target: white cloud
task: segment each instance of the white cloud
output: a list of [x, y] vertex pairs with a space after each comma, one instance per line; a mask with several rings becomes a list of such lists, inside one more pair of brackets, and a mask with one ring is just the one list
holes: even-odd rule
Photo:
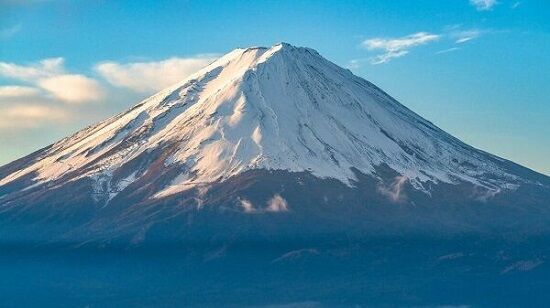
[[244, 199], [239, 199], [240, 205], [246, 214], [247, 213], [254, 213], [257, 211], [254, 207], [252, 203], [248, 200]]
[[409, 179], [405, 176], [397, 176], [389, 187], [381, 186], [378, 187], [378, 191], [383, 195], [390, 199], [393, 202], [399, 202], [403, 201], [405, 197], [403, 193], [403, 187], [406, 182]]
[[284, 198], [277, 194], [276, 193], [268, 202], [268, 206], [265, 211], [272, 212], [287, 212], [288, 210], [288, 206], [287, 202]]
[[60, 58], [50, 58], [42, 60], [38, 62], [27, 65], [20, 65], [4, 62], [0, 62], [0, 74], [9, 78], [30, 82], [34, 82], [42, 78], [50, 77], [64, 73], [64, 59], [59, 57]]
[[176, 57], [160, 61], [127, 63], [123, 64], [115, 62], [107, 62], [101, 63], [96, 66], [96, 71], [101, 75], [109, 82], [115, 86], [128, 88], [138, 92], [148, 93], [160, 90], [175, 84], [204, 67], [216, 59], [215, 55], [199, 55], [195, 57], [185, 58], [178, 58]]
[[0, 130], [28, 128], [34, 128], [46, 124], [57, 123], [60, 121], [64, 121], [68, 119], [68, 113], [62, 108], [51, 106], [46, 106], [42, 104], [37, 104], [15, 105], [9, 104], [9, 105], [0, 105]]
[[474, 6], [478, 11], [484, 11], [491, 10], [498, 2], [495, 0], [470, 0], [470, 4]]
[[435, 54], [443, 54], [456, 51], [460, 49], [461, 48], [456, 47], [452, 47], [447, 49], [446, 49], [435, 52]]
[[278, 194], [275, 194], [267, 203], [267, 207], [263, 208], [255, 208], [251, 201], [244, 199], [239, 198], [239, 205], [245, 213], [250, 214], [258, 214], [272, 212], [270, 213], [283, 212], [288, 212], [288, 205], [286, 200]]
[[31, 84], [42, 89], [50, 96], [57, 99], [62, 102], [70, 104], [97, 101], [103, 97], [103, 92], [98, 82], [93, 79], [80, 74], [71, 74], [67, 73], [64, 67], [64, 59], [59, 57], [46, 59], [26, 65], [20, 65], [12, 63], [0, 62], [0, 75]]
[[[398, 38], [375, 38], [364, 40], [360, 45], [369, 50], [382, 50], [386, 52], [375, 56], [368, 59], [371, 64], [379, 64], [388, 62], [392, 59], [402, 57], [408, 54], [412, 48], [438, 40], [443, 38], [447, 43], [450, 39], [455, 45], [438, 51], [434, 54], [442, 54], [460, 50], [456, 45], [465, 43], [471, 41], [489, 33], [495, 32], [487, 29], [462, 29], [462, 24], [446, 25], [440, 34], [433, 34], [425, 32], [420, 32]], [[366, 59], [354, 59], [349, 61], [347, 67], [351, 69], [356, 69], [362, 66], [366, 61]]]
[[455, 32], [451, 34], [455, 39], [455, 43], [459, 43], [458, 44], [467, 42], [468, 41], [475, 39], [481, 36], [481, 31], [476, 29], [471, 29], [473, 30], [467, 30]]
[[371, 59], [371, 63], [374, 64], [380, 64], [388, 62], [392, 59], [401, 57], [409, 53], [409, 51], [407, 50], [402, 50], [400, 51], [389, 51], [384, 54], [379, 55], [372, 58]]
[[33, 87], [21, 86], [0, 86], [0, 99], [3, 98], [24, 98], [31, 97], [39, 95], [40, 91], [37, 89]]
[[369, 50], [383, 50], [384, 53], [371, 58], [371, 64], [378, 64], [385, 63], [391, 60], [391, 59], [401, 57], [409, 53], [409, 50], [417, 46], [426, 44], [439, 39], [441, 35], [426, 33], [428, 32], [420, 32], [398, 38], [374, 38], [363, 41], [361, 45]]
[[18, 24], [11, 27], [0, 29], [0, 39], [8, 39], [12, 37], [20, 31], [22, 27], [21, 24]]
[[103, 96], [103, 92], [97, 81], [82, 75], [74, 74], [67, 74], [41, 79], [38, 82], [38, 86], [47, 91], [56, 98], [67, 103], [81, 103], [100, 100]]

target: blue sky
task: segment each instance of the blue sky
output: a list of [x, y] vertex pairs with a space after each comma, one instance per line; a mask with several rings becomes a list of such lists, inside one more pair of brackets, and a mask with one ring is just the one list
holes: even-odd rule
[[305, 1], [110, 1], [0, 0], [0, 164], [4, 164], [61, 138], [87, 125], [125, 109], [150, 94], [184, 77], [216, 57], [237, 47], [270, 46], [281, 41], [316, 49], [327, 58], [376, 84], [408, 107], [469, 144], [550, 175], [550, 2], [545, 0]]

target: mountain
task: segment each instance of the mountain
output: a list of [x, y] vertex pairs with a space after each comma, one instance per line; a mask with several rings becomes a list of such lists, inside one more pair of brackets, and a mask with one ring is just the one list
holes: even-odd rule
[[426, 307], [545, 306], [549, 302], [550, 248], [550, 178], [514, 163], [468, 146], [400, 104], [376, 86], [327, 60], [311, 49], [279, 44], [269, 48], [236, 49], [185, 80], [138, 103], [134, 107], [0, 168], [0, 277], [2, 306], [105, 306], [292, 307], [409, 306]]
[[546, 232], [550, 210], [550, 178], [465, 144], [408, 109], [373, 84], [326, 60], [314, 50], [282, 43], [269, 48], [257, 47], [234, 50], [183, 81], [148, 98], [126, 111], [82, 130], [54, 144], [0, 168], [0, 236], [3, 241], [46, 241], [143, 243], [161, 241], [248, 239], [314, 238], [328, 235], [336, 238], [398, 232], [490, 232], [495, 229], [528, 232]]

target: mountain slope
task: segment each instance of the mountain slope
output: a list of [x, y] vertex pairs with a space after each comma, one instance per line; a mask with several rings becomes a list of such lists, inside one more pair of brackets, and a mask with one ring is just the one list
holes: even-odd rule
[[[318, 216], [346, 219], [350, 216], [364, 217], [362, 204], [409, 204], [423, 206], [446, 204], [489, 204], [524, 209], [532, 207], [547, 214], [550, 178], [469, 146], [441, 130], [397, 102], [377, 87], [328, 61], [312, 49], [295, 47], [282, 43], [269, 48], [236, 49], [177, 85], [151, 96], [129, 110], [83, 130], [27, 157], [0, 168], [0, 203], [7, 218], [33, 216], [40, 221], [71, 217], [70, 227], [58, 227], [63, 235], [76, 226], [83, 230], [97, 230], [111, 234], [106, 225], [122, 232], [139, 234], [139, 226], [159, 225], [175, 216], [183, 217], [190, 207], [203, 213], [230, 208], [239, 215], [280, 212], [299, 213], [298, 207], [308, 208], [302, 214], [306, 216], [318, 210]], [[469, 221], [479, 213], [471, 213], [464, 207], [463, 217], [454, 222], [447, 212], [432, 209], [421, 215], [424, 224], [438, 219], [454, 225]], [[341, 196], [340, 201], [320, 198], [320, 186]], [[227, 216], [210, 214], [203, 219], [225, 225]], [[295, 194], [293, 203], [285, 193], [294, 185], [305, 185]], [[350, 206], [344, 211], [331, 207], [343, 202]], [[409, 217], [399, 211], [395, 217]], [[517, 199], [526, 204], [515, 204]], [[216, 234], [212, 230], [202, 232]]]

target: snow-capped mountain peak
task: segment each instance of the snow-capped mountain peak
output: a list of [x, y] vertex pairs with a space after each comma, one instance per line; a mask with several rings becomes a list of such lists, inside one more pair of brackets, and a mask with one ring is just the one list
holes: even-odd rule
[[429, 184], [469, 182], [494, 192], [513, 188], [523, 180], [500, 165], [500, 159], [466, 145], [406, 108], [374, 85], [323, 58], [314, 50], [281, 43], [270, 48], [258, 47], [234, 50], [183, 81], [144, 100], [127, 111], [87, 128], [44, 149], [29, 163], [0, 179], [0, 187], [25, 177], [30, 178], [29, 187], [50, 183], [56, 185], [84, 178], [91, 179], [94, 197], [99, 200], [110, 200], [136, 180], [143, 179], [152, 185], [151, 199], [175, 194], [198, 185], [222, 181], [248, 170], [261, 169], [311, 172], [316, 177], [337, 179], [352, 186], [358, 172], [375, 176], [377, 167], [384, 165], [396, 171], [402, 180], [410, 182], [415, 188], [429, 193]]

